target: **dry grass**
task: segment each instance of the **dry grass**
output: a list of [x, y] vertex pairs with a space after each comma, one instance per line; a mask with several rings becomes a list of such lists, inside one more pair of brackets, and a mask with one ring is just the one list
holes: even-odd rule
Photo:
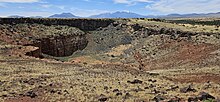
[[129, 49], [132, 45], [130, 44], [126, 44], [128, 45], [120, 45], [116, 47], [112, 48], [112, 50], [106, 53], [108, 55], [119, 56], [123, 55], [125, 50]]
[[[1, 75], [0, 79], [3, 84], [1, 84], [0, 92], [0, 96], [5, 95], [9, 97], [1, 97], [1, 99], [7, 99], [10, 97], [22, 97], [18, 94], [24, 94], [31, 90], [35, 92], [38, 96], [39, 100], [58, 101], [98, 101], [100, 95], [103, 94], [108, 97], [108, 101], [117, 101], [122, 102], [123, 100], [128, 102], [133, 101], [142, 101], [140, 100], [150, 101], [156, 94], [153, 90], [155, 89], [161, 92], [168, 92], [164, 95], [167, 97], [177, 96], [185, 99], [189, 96], [196, 94], [203, 90], [204, 83], [194, 83], [194, 85], [199, 92], [194, 93], [190, 93], [184, 94], [180, 93], [178, 89], [174, 91], [165, 91], [173, 85], [178, 85], [180, 88], [189, 85], [186, 83], [182, 84], [177, 82], [170, 81], [170, 78], [177, 76], [180, 74], [187, 73], [193, 74], [202, 72], [211, 73], [215, 72], [217, 74], [220, 72], [219, 67], [207, 68], [199, 68], [194, 70], [182, 69], [183, 70], [176, 69], [152, 72], [157, 73], [161, 74], [158, 76], [151, 75], [147, 72], [130, 71], [123, 68], [113, 64], [105, 67], [83, 66], [75, 64], [68, 64], [56, 62], [49, 62], [38, 60], [31, 58], [25, 59], [11, 56], [9, 57], [6, 55], [0, 55], [1, 59], [0, 73]], [[220, 91], [220, 86], [216, 83], [212, 83], [211, 88], [204, 90], [218, 97], [220, 97], [217, 91]], [[131, 81], [135, 79], [143, 80], [143, 84], [130, 84], [126, 81]], [[117, 92], [113, 92], [114, 89], [118, 89], [122, 94], [122, 96], [116, 96]], [[130, 94], [129, 98], [125, 98], [126, 92]], [[156, 80], [154, 83], [149, 81], [149, 79]], [[151, 87], [153, 84], [153, 88], [145, 89], [147, 87]], [[84, 61], [87, 61], [91, 57], [87, 57], [89, 58]], [[40, 85], [43, 88], [39, 88]], [[52, 90], [55, 91], [53, 94]], [[137, 92], [134, 90], [138, 90]]]
[[217, 29], [216, 26], [212, 26], [204, 25], [205, 26], [199, 25], [183, 24], [175, 24], [163, 22], [150, 21], [142, 20], [132, 20], [133, 23], [138, 23], [145, 26], [157, 29], [162, 28], [171, 28], [184, 31], [197, 32], [201, 32], [216, 33], [220, 33], [220, 28], [219, 30], [215, 30]]

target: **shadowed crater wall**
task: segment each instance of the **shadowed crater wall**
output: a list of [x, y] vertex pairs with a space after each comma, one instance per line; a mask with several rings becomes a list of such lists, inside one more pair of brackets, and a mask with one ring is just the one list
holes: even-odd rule
[[80, 35], [78, 36], [74, 35], [70, 35], [68, 36], [59, 36], [48, 38], [39, 39], [40, 44], [39, 44], [42, 51], [42, 53], [50, 55], [57, 57], [61, 57], [68, 56], [72, 55], [73, 53], [74, 52], [78, 50], [82, 50], [86, 47], [88, 42], [84, 35]]
[[105, 27], [114, 22], [114, 20], [110, 19], [55, 19], [35, 18], [37, 19], [29, 18], [0, 18], [0, 39], [9, 43], [15, 44], [18, 45], [29, 45], [39, 47], [39, 49], [28, 53], [27, 55], [34, 56], [40, 56], [39, 54], [43, 53], [46, 54], [57, 57], [61, 57], [68, 56], [72, 55], [75, 51], [84, 49], [87, 46], [88, 42], [85, 31], [89, 31], [94, 30], [101, 27]]
[[2, 24], [4, 25], [0, 25], [0, 40], [2, 40], [8, 43], [16, 45], [33, 46], [40, 48], [35, 50], [28, 53], [27, 54], [27, 55], [36, 57], [43, 53], [49, 55], [57, 57], [61, 57], [68, 56], [72, 55], [75, 51], [84, 49], [87, 45], [88, 42], [86, 37], [86, 33], [83, 31], [77, 28], [73, 27], [56, 25], [47, 26], [40, 24], [13, 24], [15, 25], [9, 24]]
[[49, 26], [52, 25], [62, 25], [67, 26], [76, 27], [84, 31], [88, 31], [95, 30], [100, 27], [105, 27], [114, 22], [114, 20], [112, 19], [64, 19], [48, 18], [50, 19], [46, 18], [0, 18], [0, 24], [41, 24]]

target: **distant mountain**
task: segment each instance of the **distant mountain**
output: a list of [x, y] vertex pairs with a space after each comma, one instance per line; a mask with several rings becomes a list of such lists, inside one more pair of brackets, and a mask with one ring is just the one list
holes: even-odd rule
[[189, 14], [171, 14], [163, 16], [158, 16], [158, 18], [197, 18], [210, 17], [220, 17], [220, 12], [216, 13], [206, 13], [208, 14], [203, 13], [199, 14], [195, 13]]
[[24, 16], [14, 15], [10, 16], [7, 17], [9, 18], [26, 18]]
[[[104, 13], [97, 15], [95, 15], [88, 17], [85, 18], [159, 18], [164, 19], [181, 18], [202, 18], [206, 17], [215, 18], [220, 18], [220, 12], [214, 13], [205, 13], [207, 14], [203, 13], [197, 14], [198, 13], [186, 14], [176, 14], [160, 15], [150, 15], [146, 16], [130, 12], [121, 12], [117, 11], [119, 12], [109, 13]], [[64, 13], [60, 14], [55, 14], [51, 16], [47, 17], [50, 18], [81, 18], [81, 17], [73, 15], [74, 14], [68, 13]], [[8, 18], [26, 18], [25, 16], [13, 15], [12, 16], [8, 16]], [[30, 18], [43, 18], [45, 17], [37, 16], [30, 16]]]
[[112, 13], [105, 13], [97, 15], [90, 16], [89, 18], [144, 18], [147, 16], [140, 15], [135, 13], [129, 12], [116, 12]]
[[220, 12], [216, 13], [208, 13], [207, 15], [211, 17], [220, 17]]
[[63, 13], [61, 14], [55, 14], [51, 16], [48, 17], [50, 18], [79, 18], [79, 17], [74, 15], [70, 13]]
[[44, 18], [41, 16], [31, 16], [29, 17], [16, 15], [11, 15], [13, 16], [8, 16], [8, 18]]
[[41, 16], [30, 16], [32, 17], [28, 17], [31, 18], [45, 18]]

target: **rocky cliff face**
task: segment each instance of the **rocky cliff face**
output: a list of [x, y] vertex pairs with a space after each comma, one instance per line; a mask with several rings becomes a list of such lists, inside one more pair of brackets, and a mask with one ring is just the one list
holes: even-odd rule
[[86, 38], [84, 37], [86, 36], [80, 36], [71, 35], [67, 36], [60, 36], [49, 38], [47, 38], [39, 39], [40, 44], [35, 44], [41, 48], [42, 52], [43, 53], [54, 56], [58, 57], [69, 56], [73, 54], [73, 52], [77, 51], [78, 50], [82, 50], [86, 47], [88, 42]]
[[41, 24], [50, 26], [51, 25], [62, 25], [67, 26], [76, 27], [84, 31], [88, 31], [95, 30], [98, 28], [103, 27], [105, 27], [114, 22], [114, 20], [112, 19], [54, 19], [56, 18], [52, 19], [53, 18], [48, 19], [42, 18], [44, 19], [40, 18], [34, 18], [36, 19], [30, 18], [0, 18], [0, 24]]
[[41, 51], [38, 47], [37, 49], [34, 49], [25, 53], [25, 55], [34, 57], [39, 58], [43, 58], [42, 53], [41, 55]]
[[72, 55], [75, 51], [84, 49], [87, 45], [88, 42], [85, 33], [82, 31], [86, 31], [95, 30], [101, 27], [105, 27], [114, 22], [114, 20], [108, 19], [47, 19], [19, 18], [0, 18], [0, 40], [2, 40], [12, 44], [21, 45], [29, 45], [37, 47], [39, 47], [39, 50], [32, 52], [27, 53], [27, 55], [34, 56], [40, 56], [42, 55], [37, 55], [35, 54], [40, 54], [39, 52], [53, 56], [58, 57], [68, 56]]
[[57, 57], [61, 57], [68, 56], [72, 55], [75, 51], [84, 49], [87, 45], [88, 41], [87, 40], [84, 32], [78, 29], [73, 27], [63, 26], [48, 26], [36, 24], [23, 24], [9, 25], [5, 24], [7, 25], [2, 25], [0, 26], [1, 30], [0, 35], [2, 36], [0, 39], [9, 43], [18, 45], [33, 46], [40, 48], [27, 53], [27, 55], [33, 56], [36, 57], [40, 57], [42, 53]]

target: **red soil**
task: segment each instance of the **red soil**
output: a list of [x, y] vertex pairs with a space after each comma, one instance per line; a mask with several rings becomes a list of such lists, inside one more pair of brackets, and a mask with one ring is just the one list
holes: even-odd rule
[[203, 73], [195, 73], [193, 74], [189, 74], [179, 75], [174, 78], [171, 78], [172, 81], [183, 83], [194, 83], [192, 82], [197, 83], [204, 83], [209, 82], [220, 83], [220, 75], [216, 74], [211, 74], [205, 73], [207, 74]]
[[220, 47], [210, 44], [204, 44], [206, 43], [199, 44], [195, 44], [190, 42], [182, 41], [180, 42], [168, 42], [158, 48], [162, 50], [169, 49], [177, 49], [173, 52], [171, 52], [167, 55], [161, 57], [157, 59], [145, 60], [144, 62], [145, 68], [146, 70], [159, 69], [164, 69], [176, 67], [183, 65], [190, 64], [198, 65], [202, 63], [203, 63], [203, 61], [209, 58], [210, 58], [211, 54], [210, 53], [220, 48]]
[[18, 97], [16, 98], [10, 98], [3, 101], [6, 102], [48, 102], [45, 100], [37, 98], [23, 97]]

